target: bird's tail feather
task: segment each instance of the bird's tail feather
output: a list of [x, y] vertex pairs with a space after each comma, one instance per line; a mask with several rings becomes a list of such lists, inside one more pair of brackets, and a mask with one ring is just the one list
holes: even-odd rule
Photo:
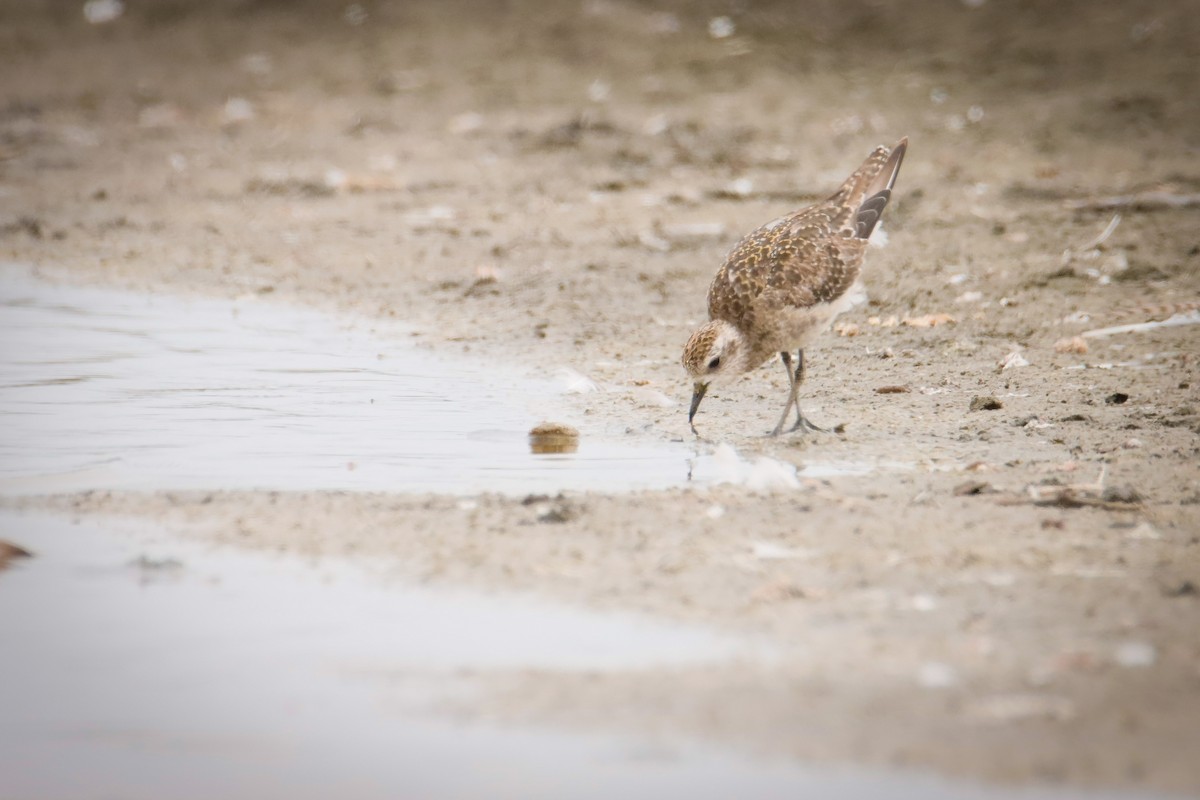
[[907, 138], [903, 138], [891, 151], [886, 160], [869, 178], [860, 196], [866, 198], [859, 203], [854, 222], [855, 238], [866, 239], [870, 237], [888, 202], [907, 148]]

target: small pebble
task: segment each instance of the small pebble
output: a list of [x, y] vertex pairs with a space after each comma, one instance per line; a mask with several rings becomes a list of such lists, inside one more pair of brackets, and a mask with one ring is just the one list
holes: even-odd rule
[[564, 503], [559, 502], [552, 504], [541, 504], [535, 507], [538, 522], [552, 524], [560, 524], [565, 523], [573, 519], [576, 515], [572, 509]]
[[1020, 353], [1014, 351], [1003, 358], [998, 364], [1000, 370], [1005, 370], [1022, 367], [1029, 366], [1030, 362]]
[[1089, 348], [1086, 340], [1078, 336], [1058, 340], [1054, 345], [1054, 351], [1061, 353], [1086, 354]]
[[573, 453], [577, 451], [579, 443], [579, 431], [569, 426], [556, 423], [543, 423], [533, 428], [529, 434], [531, 450], [534, 454], [552, 454]]
[[860, 326], [854, 323], [840, 323], [834, 326], [835, 331], [839, 336], [848, 337], [858, 336], [861, 331]]
[[996, 398], [992, 396], [976, 396], [971, 399], [969, 411], [994, 410], [1000, 410], [1004, 405]]
[[1105, 502], [1126, 503], [1134, 504], [1143, 502], [1144, 497], [1135, 489], [1129, 485], [1107, 487], [1102, 494], [1102, 498]]
[[993, 487], [987, 482], [983, 481], [968, 481], [954, 487], [953, 492], [954, 496], [970, 496], [988, 493], [994, 491]]

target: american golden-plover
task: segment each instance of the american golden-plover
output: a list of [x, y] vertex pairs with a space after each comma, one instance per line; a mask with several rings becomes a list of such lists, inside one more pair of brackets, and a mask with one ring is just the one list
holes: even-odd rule
[[[851, 304], [868, 240], [888, 201], [906, 150], [907, 138], [890, 149], [880, 145], [830, 198], [780, 218], [753, 231], [735, 245], [711, 283], [708, 293], [709, 321], [694, 332], [684, 347], [682, 363], [695, 384], [688, 419], [695, 433], [694, 418], [711, 382], [731, 379], [757, 368], [778, 351], [790, 382], [788, 399], [772, 437], [781, 433], [793, 406], [797, 414], [793, 430], [821, 430], [802, 415], [797, 394], [805, 373], [804, 348]], [[797, 350], [794, 372], [790, 353]]]

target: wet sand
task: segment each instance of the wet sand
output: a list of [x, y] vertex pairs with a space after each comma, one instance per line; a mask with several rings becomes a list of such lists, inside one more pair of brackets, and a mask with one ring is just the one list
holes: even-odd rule
[[908, 135], [911, 147], [884, 222], [889, 244], [868, 253], [864, 279], [871, 299], [811, 349], [804, 411], [838, 435], [766, 439], [787, 387], [774, 364], [707, 398], [697, 424], [707, 440], [786, 462], [911, 463], [915, 469], [801, 481], [798, 488], [762, 494], [735, 487], [620, 494], [547, 492], [531, 484], [526, 497], [306, 492], [97, 492], [3, 501], [90, 517], [131, 516], [247, 548], [370, 559], [424, 584], [521, 591], [589, 608], [633, 610], [807, 646], [784, 664], [678, 668], [589, 677], [525, 673], [497, 678], [484, 704], [452, 711], [591, 732], [656, 731], [814, 762], [902, 766], [1004, 782], [1200, 792], [1195, 753], [1200, 715], [1200, 385], [1197, 324], [1088, 335], [1111, 327], [1189, 317], [1199, 301], [1200, 24], [1187, 3], [1058, 4], [1052, 9], [952, 5], [933, 18], [910, 4], [713, 7], [632, 4], [362, 4], [158, 3], [91, 26], [75, 4], [5, 2], [0, 10], [0, 255], [58, 281], [309, 306], [410, 325], [420, 347], [547, 379], [570, 367], [601, 390], [555, 398], [556, 420], [591, 438], [638, 444], [690, 440], [679, 348], [704, 314], [704, 292], [725, 251], [743, 232], [832, 190], [875, 144]]

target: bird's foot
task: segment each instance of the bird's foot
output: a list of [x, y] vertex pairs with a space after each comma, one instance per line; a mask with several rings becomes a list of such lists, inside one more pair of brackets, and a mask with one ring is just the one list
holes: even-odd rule
[[798, 430], [804, 432], [808, 432], [829, 433], [826, 429], [820, 427], [814, 424], [801, 414], [789, 432], [794, 432]]

